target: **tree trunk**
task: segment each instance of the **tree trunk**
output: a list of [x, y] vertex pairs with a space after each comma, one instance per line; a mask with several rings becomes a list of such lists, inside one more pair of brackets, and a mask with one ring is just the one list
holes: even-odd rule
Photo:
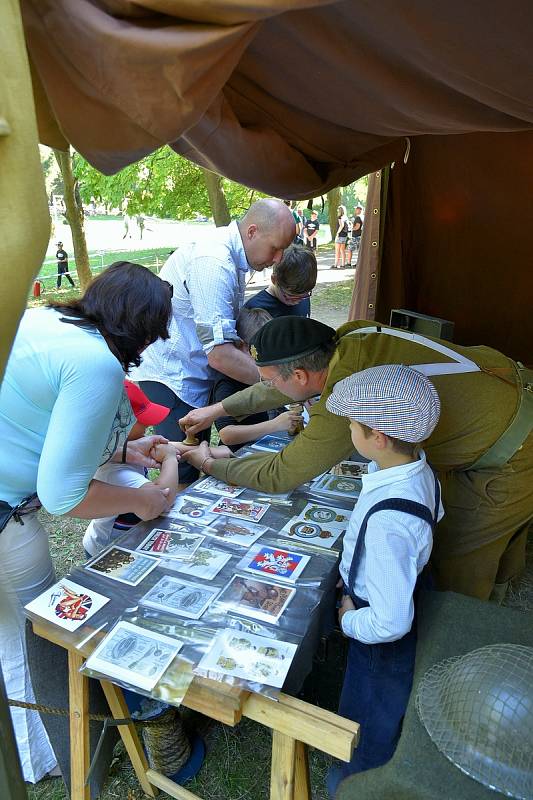
[[341, 202], [341, 191], [340, 186], [331, 190], [327, 193], [328, 207], [328, 216], [331, 235], [331, 241], [334, 241], [338, 225], [338, 219], [337, 210]]
[[227, 225], [231, 222], [231, 218], [226, 199], [222, 186], [222, 178], [215, 173], [201, 167], [201, 170], [208, 194], [210, 206], [215, 224], [218, 227]]
[[70, 147], [68, 152], [53, 150], [61, 172], [64, 188], [64, 197], [67, 221], [71, 229], [76, 268], [80, 287], [84, 291], [92, 279], [89, 259], [84, 229], [84, 214], [76, 180], [73, 174]]

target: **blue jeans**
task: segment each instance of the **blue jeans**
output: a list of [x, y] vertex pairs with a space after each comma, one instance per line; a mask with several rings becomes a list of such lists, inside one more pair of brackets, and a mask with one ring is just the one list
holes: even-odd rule
[[[170, 412], [167, 418], [153, 428], [156, 433], [172, 441], [183, 441], [186, 435], [179, 426], [179, 419], [183, 417], [194, 408], [181, 400], [170, 388], [163, 384], [155, 381], [140, 381], [139, 385], [151, 401], [170, 408]], [[182, 460], [179, 465], [179, 483], [190, 484], [199, 478], [199, 471]], [[197, 434], [198, 440], [210, 442], [210, 428]]]
[[328, 779], [328, 788], [332, 797], [341, 781], [350, 775], [383, 765], [393, 756], [400, 734], [402, 722], [408, 702], [412, 686], [416, 648], [416, 618], [410, 632], [401, 639], [393, 642], [368, 645], [350, 638], [346, 670], [339, 705], [338, 714], [361, 724], [360, 741], [349, 763], [341, 763], [340, 768], [332, 771]]

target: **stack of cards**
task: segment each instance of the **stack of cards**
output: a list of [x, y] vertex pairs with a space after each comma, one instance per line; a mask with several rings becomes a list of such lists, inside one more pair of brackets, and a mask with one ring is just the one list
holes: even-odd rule
[[253, 546], [237, 565], [237, 570], [249, 572], [258, 576], [269, 577], [293, 583], [301, 574], [310, 560], [310, 556], [271, 546], [258, 544]]
[[191, 560], [198, 549], [204, 540], [205, 536], [194, 533], [179, 532], [174, 530], [154, 529], [148, 535], [138, 546], [136, 550], [154, 555], [185, 560]]
[[86, 667], [107, 676], [148, 691], [152, 690], [167, 669], [182, 646], [183, 642], [137, 626], [125, 621], [119, 621], [87, 660]]
[[295, 644], [262, 637], [243, 632], [236, 633], [228, 629], [218, 632], [209, 651], [204, 656], [194, 672], [211, 672], [281, 688], [285, 679], [297, 649]]
[[65, 578], [52, 586], [24, 607], [27, 611], [45, 619], [69, 631], [74, 631], [81, 626], [109, 602], [109, 598], [76, 583], [69, 579]]
[[258, 619], [268, 623], [276, 623], [293, 598], [296, 589], [270, 582], [236, 575], [219, 594], [217, 600], [217, 606], [222, 604], [227, 611]]
[[331, 548], [334, 543], [345, 531], [349, 520], [350, 512], [343, 509], [330, 506], [308, 503], [300, 515], [291, 519], [280, 531], [282, 535], [293, 537], [307, 543], [316, 544], [326, 548]]
[[112, 546], [91, 560], [84, 566], [86, 570], [131, 586], [136, 586], [159, 564], [158, 560], [118, 546]]
[[165, 576], [158, 581], [139, 601], [142, 605], [168, 613], [175, 614], [193, 619], [199, 619], [221, 589], [211, 587], [207, 587], [202, 584], [190, 583], [180, 579], [169, 576]]

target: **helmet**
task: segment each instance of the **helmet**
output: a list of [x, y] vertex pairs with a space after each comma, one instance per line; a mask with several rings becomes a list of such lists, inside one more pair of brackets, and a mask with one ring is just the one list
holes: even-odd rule
[[528, 800], [533, 800], [533, 648], [514, 644], [496, 644], [483, 647], [465, 655], [448, 659], [433, 666], [424, 676], [419, 686], [416, 699], [416, 707], [421, 720], [436, 746], [444, 755], [464, 772], [483, 784], [508, 796]]

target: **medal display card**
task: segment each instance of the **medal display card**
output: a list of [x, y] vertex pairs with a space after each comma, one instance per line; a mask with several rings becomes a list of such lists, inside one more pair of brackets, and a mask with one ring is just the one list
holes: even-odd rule
[[293, 583], [302, 573], [310, 560], [310, 556], [272, 546], [259, 544], [253, 546], [237, 565], [237, 570], [249, 572], [259, 577], [268, 577]]
[[243, 547], [249, 547], [255, 542], [268, 530], [268, 526], [259, 525], [242, 520], [221, 516], [210, 524], [209, 528], [205, 528], [205, 533], [208, 537], [212, 537], [229, 544], [237, 545]]
[[154, 529], [148, 535], [135, 550], [157, 556], [186, 560], [191, 560], [198, 549], [204, 540], [205, 536], [193, 533], [178, 532], [174, 530]]
[[296, 590], [285, 585], [280, 585], [272, 582], [235, 575], [217, 597], [217, 606], [221, 604], [229, 611], [271, 623], [276, 623], [294, 596]]
[[285, 438], [270, 434], [268, 434], [250, 445], [251, 449], [273, 452], [279, 452], [285, 448], [290, 442]]
[[194, 486], [195, 491], [230, 497], [237, 497], [245, 491], [245, 488], [231, 485], [226, 483], [211, 476], [209, 476]]
[[86, 667], [97, 672], [147, 691], [151, 691], [169, 666], [182, 646], [183, 642], [137, 626], [125, 621], [119, 621], [87, 660]]
[[199, 619], [219, 592], [220, 588], [211, 588], [201, 584], [190, 583], [178, 578], [164, 576], [139, 600], [140, 604], [165, 612], [182, 616], [193, 619]]
[[190, 561], [186, 562], [182, 562], [175, 560], [166, 563], [165, 567], [183, 574], [209, 581], [215, 578], [216, 576], [232, 557], [231, 554], [222, 551], [208, 546], [203, 546], [196, 550]]
[[166, 516], [198, 524], [209, 524], [213, 520], [213, 515], [208, 512], [213, 500], [178, 494], [172, 507]]
[[235, 632], [228, 629], [218, 632], [209, 651], [204, 655], [195, 672], [205, 673], [212, 672], [280, 688], [283, 684], [297, 649], [297, 645], [244, 632]]
[[131, 551], [121, 547], [112, 546], [84, 565], [84, 569], [131, 586], [137, 586], [159, 563], [158, 559], [152, 558], [138, 552]]
[[346, 461], [342, 461], [330, 469], [329, 473], [335, 476], [342, 477], [360, 478], [360, 477], [368, 472], [368, 462]]
[[259, 522], [271, 506], [268, 504], [259, 503], [252, 501], [226, 497], [222, 497], [212, 505], [210, 509], [211, 513], [224, 515], [246, 520], [253, 523]]
[[74, 631], [81, 626], [109, 602], [109, 598], [76, 583], [69, 579], [65, 578], [52, 586], [24, 607], [26, 610], [69, 631]]
[[307, 543], [314, 544], [330, 549], [336, 541], [345, 531], [349, 520], [350, 512], [340, 508], [312, 503], [308, 503], [300, 515], [291, 519], [281, 530], [281, 534]]

